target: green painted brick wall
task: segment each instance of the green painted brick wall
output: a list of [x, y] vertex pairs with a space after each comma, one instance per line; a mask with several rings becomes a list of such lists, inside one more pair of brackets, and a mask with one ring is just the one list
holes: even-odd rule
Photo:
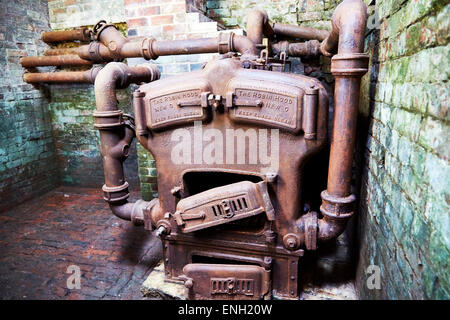
[[[364, 154], [361, 184], [359, 219], [360, 249], [357, 282], [360, 297], [368, 299], [378, 298], [401, 299], [450, 299], [450, 281], [448, 272], [450, 257], [450, 165], [448, 96], [449, 92], [448, 78], [450, 70], [449, 29], [450, 5], [445, 1], [434, 0], [402, 1], [377, 1], [375, 5], [381, 22], [379, 29], [370, 30], [366, 40], [366, 47], [371, 56], [370, 71], [363, 79], [360, 109], [362, 128], [369, 133], [361, 132], [360, 154]], [[371, 273], [366, 270], [371, 265], [380, 266], [382, 288], [369, 290], [367, 280]]]
[[340, 1], [336, 0], [289, 0], [285, 1], [277, 0], [263, 0], [259, 1], [247, 0], [206, 0], [206, 11], [209, 16], [217, 20], [227, 27], [238, 27], [245, 28], [246, 17], [249, 11], [255, 7], [261, 8], [267, 11], [271, 21], [283, 23], [296, 24], [300, 21], [303, 26], [309, 26], [321, 29], [331, 29], [330, 19], [334, 9]]
[[58, 185], [58, 171], [51, 131], [51, 123], [46, 93], [22, 81], [23, 70], [19, 63], [19, 59], [26, 55], [36, 55], [43, 52], [47, 47], [40, 39], [41, 32], [49, 30], [47, 1], [26, 1], [16, 2], [0, 0], [0, 106], [0, 212], [17, 204], [46, 192]]
[[[51, 116], [53, 136], [56, 147], [62, 184], [75, 186], [100, 188], [104, 182], [103, 166], [99, 148], [99, 132], [94, 127], [94, 119], [92, 115], [96, 108], [93, 85], [76, 84], [64, 85], [53, 84], [49, 86], [50, 98], [49, 108]], [[130, 185], [134, 189], [139, 187], [136, 146], [135, 140], [130, 148], [130, 155], [124, 163], [124, 167], [126, 178]], [[120, 109], [125, 113], [133, 114], [129, 89], [117, 91], [117, 97]]]

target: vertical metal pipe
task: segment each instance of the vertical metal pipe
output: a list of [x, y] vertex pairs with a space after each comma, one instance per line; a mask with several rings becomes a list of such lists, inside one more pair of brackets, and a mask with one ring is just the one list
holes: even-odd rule
[[331, 72], [335, 77], [334, 114], [331, 146], [330, 153], [327, 189], [321, 193], [322, 203], [320, 210], [323, 216], [318, 222], [318, 240], [325, 241], [336, 237], [344, 231], [347, 221], [354, 213], [354, 203], [356, 198], [351, 192], [352, 166], [356, 135], [356, 126], [360, 89], [360, 79], [367, 71], [368, 55], [363, 53], [364, 47], [364, 35], [367, 18], [367, 6], [360, 0], [344, 0], [336, 9], [333, 15], [331, 34], [322, 42], [321, 49], [325, 55], [337, 49], [339, 53], [332, 58]]

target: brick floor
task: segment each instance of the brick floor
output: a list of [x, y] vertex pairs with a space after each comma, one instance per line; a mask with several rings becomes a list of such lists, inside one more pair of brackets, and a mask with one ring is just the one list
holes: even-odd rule
[[[141, 227], [137, 227], [112, 215], [102, 198], [99, 189], [86, 189], [61, 187], [36, 199], [24, 203], [8, 211], [0, 213], [0, 299], [141, 299], [140, 286], [161, 256], [161, 246], [159, 240]], [[69, 265], [78, 265], [81, 271], [81, 289], [68, 290], [66, 282], [69, 276], [66, 272]], [[137, 198], [135, 193], [131, 198]]]

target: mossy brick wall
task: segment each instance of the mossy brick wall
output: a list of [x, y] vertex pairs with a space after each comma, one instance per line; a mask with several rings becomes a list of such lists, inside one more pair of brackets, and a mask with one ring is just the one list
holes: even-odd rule
[[[96, 108], [93, 85], [78, 84], [62, 85], [52, 84], [48, 86], [53, 136], [57, 152], [57, 157], [60, 170], [60, 177], [62, 184], [74, 186], [99, 188], [104, 182], [104, 176], [101, 156], [99, 149], [99, 132], [93, 127], [94, 119], [92, 115]], [[114, 23], [120, 30], [126, 34], [124, 0], [102, 1], [72, 0], [54, 0], [49, 2], [49, 12], [52, 29], [69, 29], [84, 26], [91, 26], [102, 19]], [[134, 141], [129, 156], [124, 165], [126, 177], [132, 188], [139, 188], [136, 146]], [[119, 107], [126, 113], [132, 113], [130, 90], [118, 90]], [[76, 43], [60, 43], [57, 47], [76, 46]]]
[[242, 27], [245, 26], [246, 17], [248, 13], [252, 8], [257, 7], [261, 8], [267, 11], [271, 21], [276, 22], [292, 24], [301, 23], [302, 26], [309, 26], [321, 29], [328, 29], [332, 26], [329, 22], [335, 6], [341, 1], [335, 0], [265, 0], [258, 1], [250, 0], [206, 0], [206, 10], [208, 15], [217, 20], [226, 26], [231, 27], [238, 26]]
[[[379, 28], [370, 30], [366, 40], [366, 47], [371, 56], [369, 73], [363, 78], [361, 100], [361, 144], [360, 153], [364, 155], [359, 215], [361, 244], [357, 280], [360, 297], [368, 299], [378, 298], [401, 299], [450, 299], [449, 259], [450, 239], [450, 152], [448, 99], [449, 91], [448, 77], [450, 71], [449, 28], [450, 6], [447, 1], [437, 0], [376, 0], [376, 9], [381, 22]], [[370, 265], [379, 266], [381, 273], [381, 288], [370, 290], [366, 282], [373, 271], [366, 272]]]
[[[96, 108], [93, 86], [81, 84], [59, 85], [50, 85], [50, 100], [49, 107], [51, 114], [53, 135], [56, 147], [62, 184], [98, 188], [104, 183], [104, 176], [102, 162], [99, 147], [99, 132], [94, 127], [94, 119], [92, 115]], [[130, 148], [130, 155], [124, 163], [125, 176], [133, 189], [139, 186], [136, 146], [135, 140]], [[117, 97], [120, 109], [127, 113], [132, 114], [132, 109], [129, 89], [117, 91]]]
[[40, 33], [49, 30], [47, 1], [12, 1], [0, 0], [0, 106], [0, 212], [23, 201], [39, 195], [54, 188], [58, 183], [58, 173], [53, 142], [51, 134], [51, 125], [45, 92], [23, 82], [22, 78], [23, 70], [19, 63], [19, 59], [26, 55], [37, 55], [47, 48], [40, 40]]

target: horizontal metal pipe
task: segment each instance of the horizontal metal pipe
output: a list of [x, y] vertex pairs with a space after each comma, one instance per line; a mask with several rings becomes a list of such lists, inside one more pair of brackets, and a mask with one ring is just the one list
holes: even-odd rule
[[154, 42], [152, 48], [154, 53], [159, 56], [172, 55], [194, 54], [205, 53], [214, 53], [218, 51], [218, 43], [217, 38], [203, 38], [199, 39], [179, 40], [157, 41]]
[[[106, 26], [97, 36], [98, 41], [103, 45], [99, 47], [95, 50], [101, 58], [112, 58], [115, 60], [134, 57], [143, 57], [147, 59], [155, 59], [160, 56], [171, 55], [196, 54], [207, 53], [224, 53], [232, 51], [241, 53], [243, 55], [250, 55], [257, 56], [258, 52], [254, 43], [246, 37], [227, 33], [220, 33], [219, 37], [182, 40], [168, 40], [158, 41], [152, 38], [147, 38], [136, 40], [130, 40], [126, 38], [113, 26]], [[80, 49], [80, 56], [87, 57], [86, 48]], [[110, 51], [106, 53], [105, 49]]]
[[101, 69], [101, 67], [97, 67], [86, 71], [62, 72], [40, 73], [25, 73], [23, 76], [24, 81], [28, 83], [42, 83], [40, 82], [49, 83], [91, 83], [93, 84], [98, 73]]
[[316, 56], [320, 54], [320, 42], [316, 40], [309, 40], [309, 41], [298, 43], [290, 43], [287, 41], [281, 41], [272, 45], [272, 52], [276, 55], [282, 52], [286, 52], [288, 56], [294, 57], [307, 56]]
[[86, 60], [82, 59], [77, 55], [62, 55], [58, 56], [46, 56], [28, 57], [20, 58], [20, 62], [23, 67], [28, 67], [49, 66], [81, 66], [85, 65], [88, 66], [93, 64], [93, 62]]
[[70, 30], [56, 31], [44, 32], [42, 35], [42, 40], [45, 42], [49, 43], [67, 41], [73, 41], [77, 40], [86, 42], [90, 41], [90, 33], [89, 29], [85, 28], [79, 28], [81, 29]]
[[329, 31], [317, 29], [306, 27], [304, 27], [279, 23], [273, 23], [273, 32], [277, 35], [294, 38], [298, 38], [310, 40], [317, 40], [322, 41], [329, 35]]

